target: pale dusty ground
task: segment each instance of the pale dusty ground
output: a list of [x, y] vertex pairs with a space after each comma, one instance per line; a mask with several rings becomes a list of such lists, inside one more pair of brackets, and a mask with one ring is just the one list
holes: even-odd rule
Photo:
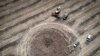
[[[30, 52], [27, 52], [26, 49], [28, 50], [30, 48], [22, 49], [20, 49], [24, 47], [28, 47], [28, 46], [24, 46], [24, 43], [26, 45], [26, 43], [31, 43], [29, 42], [32, 37], [32, 33], [36, 33], [37, 32], [36, 29], [39, 30], [41, 30], [46, 27], [47, 28], [54, 27], [54, 28], [62, 31], [63, 30], [67, 32], [71, 32], [72, 34], [78, 38], [76, 39], [80, 41], [81, 49], [78, 55], [75, 56], [100, 56], [100, 0], [0, 0], [0, 56], [16, 56], [20, 54], [25, 53], [27, 53], [22, 55], [22, 56], [26, 56], [25, 55]], [[69, 14], [68, 19], [69, 20], [65, 20], [65, 21], [61, 19], [58, 20], [50, 15], [52, 14], [50, 13], [54, 12], [57, 6], [61, 6], [61, 17], [66, 11]], [[85, 41], [86, 37], [90, 34], [92, 35], [94, 39], [87, 45], [86, 46]], [[71, 36], [69, 34], [65, 33], [64, 34], [69, 36], [69, 40]], [[31, 38], [29, 38], [27, 42], [27, 39], [29, 37]], [[57, 25], [61, 25], [62, 26], [57, 26]], [[70, 56], [74, 56], [76, 55], [72, 55]], [[22, 47], [21, 44], [22, 44], [23, 44]], [[23, 52], [22, 53], [18, 53], [21, 52]], [[46, 26], [44, 25], [47, 24]], [[77, 50], [79, 49], [78, 47]], [[74, 52], [73, 54], [75, 54]], [[19, 46], [20, 44], [20, 47]]]

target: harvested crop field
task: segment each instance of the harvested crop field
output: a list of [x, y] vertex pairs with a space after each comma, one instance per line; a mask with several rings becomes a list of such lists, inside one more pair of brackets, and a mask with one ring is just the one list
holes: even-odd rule
[[[100, 0], [0, 0], [0, 56], [100, 56]], [[54, 11], [55, 13], [56, 8], [60, 6], [61, 8], [60, 19], [56, 18], [51, 15]], [[91, 35], [92, 37], [91, 41], [87, 43], [85, 39], [89, 36], [87, 35]], [[65, 13], [67, 13], [67, 19], [65, 20], [62, 19]], [[79, 43], [77, 47], [73, 47], [74, 44], [77, 43], [77, 40]]]

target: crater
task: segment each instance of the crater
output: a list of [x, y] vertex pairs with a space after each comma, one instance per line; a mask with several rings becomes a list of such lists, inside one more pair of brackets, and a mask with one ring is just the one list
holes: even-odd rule
[[64, 28], [62, 25], [54, 24], [47, 24], [45, 25], [40, 26], [36, 27], [35, 27], [29, 30], [27, 34], [23, 38], [18, 46], [18, 52], [17, 52], [19, 56], [24, 56], [22, 55], [27, 56], [77, 56], [81, 50], [79, 47], [74, 48], [73, 45], [76, 41], [77, 39], [76, 35], [67, 27]]
[[38, 32], [35, 37], [31, 43], [31, 47], [30, 52], [31, 56], [67, 56], [71, 55], [69, 54], [71, 50], [70, 49], [72, 48], [68, 47], [70, 45], [69, 40], [68, 38], [70, 37], [67, 37], [60, 31], [56, 29], [50, 28], [52, 29], [45, 29], [41, 31]]

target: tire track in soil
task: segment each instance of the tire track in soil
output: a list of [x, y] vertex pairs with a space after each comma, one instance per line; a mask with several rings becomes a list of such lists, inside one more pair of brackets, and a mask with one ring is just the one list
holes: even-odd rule
[[[44, 3], [41, 1], [40, 3], [39, 2], [37, 6], [37, 4], [34, 4], [31, 8], [31, 6], [25, 9], [23, 9], [15, 13], [12, 14], [14, 15], [7, 16], [1, 20], [0, 25], [1, 26], [12, 21], [17, 19], [22, 16], [24, 16], [24, 15], [29, 13], [33, 11], [33, 10], [37, 10], [38, 8], [43, 6], [47, 4], [48, 3]], [[44, 5], [39, 5], [39, 4], [42, 4], [43, 3], [43, 4]], [[8, 20], [5, 18], [10, 18]]]

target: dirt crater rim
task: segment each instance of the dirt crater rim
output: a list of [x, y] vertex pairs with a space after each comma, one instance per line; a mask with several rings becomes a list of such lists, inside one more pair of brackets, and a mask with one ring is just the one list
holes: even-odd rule
[[[18, 53], [19, 56], [24, 55], [25, 56], [29, 55], [27, 56], [67, 56], [65, 55], [69, 56], [73, 53], [71, 51], [72, 47], [68, 47], [72, 44], [69, 42], [73, 42], [71, 43], [76, 42], [74, 41], [78, 38], [74, 37], [74, 35], [70, 30], [68, 31], [64, 31], [60, 26], [60, 29], [55, 27], [59, 27], [59, 25], [54, 26], [53, 27], [51, 23], [51, 25], [46, 24], [49, 26], [50, 26], [50, 28], [45, 25], [47, 27], [42, 26], [44, 25], [40, 26], [42, 28], [37, 27], [40, 28], [34, 33], [32, 33], [33, 29], [30, 30], [29, 33], [26, 34], [25, 38], [23, 38], [18, 48], [19, 52]], [[74, 51], [78, 53], [80, 52], [76, 50], [75, 50]]]

